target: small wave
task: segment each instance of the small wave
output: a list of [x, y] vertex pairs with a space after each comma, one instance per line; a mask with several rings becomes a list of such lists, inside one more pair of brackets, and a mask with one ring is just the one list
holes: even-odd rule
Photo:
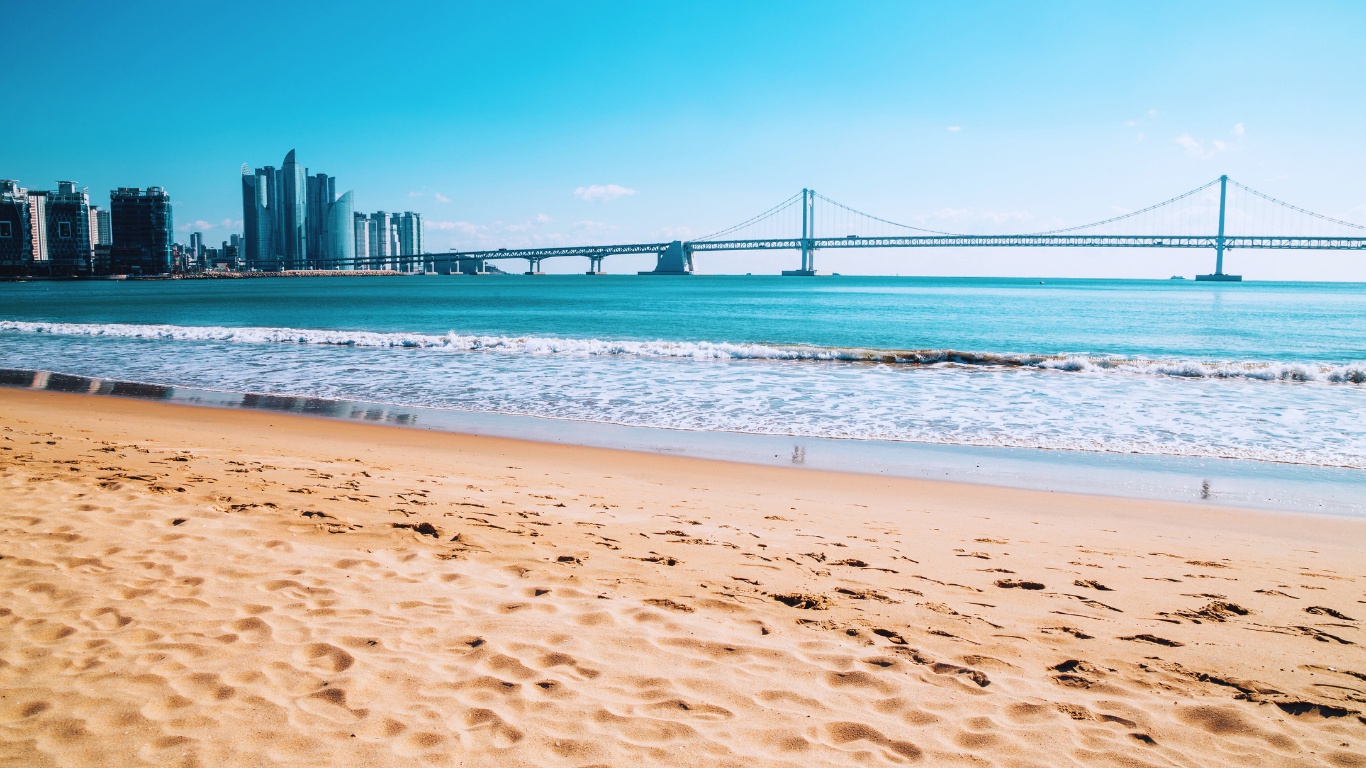
[[194, 326], [0, 321], [0, 331], [55, 335], [243, 343], [285, 343], [339, 346], [436, 349], [454, 351], [549, 355], [624, 356], [718, 360], [829, 361], [914, 366], [958, 366], [1041, 369], [1080, 373], [1112, 372], [1173, 377], [1366, 384], [1366, 362], [1344, 365], [1266, 362], [1210, 362], [1190, 360], [1150, 360], [1120, 357], [969, 352], [949, 349], [897, 350], [697, 341], [647, 341], [518, 336], [481, 336], [455, 333], [433, 334], [254, 327]]

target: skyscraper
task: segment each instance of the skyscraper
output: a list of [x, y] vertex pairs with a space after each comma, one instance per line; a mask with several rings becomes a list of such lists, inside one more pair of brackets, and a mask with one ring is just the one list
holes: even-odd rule
[[[333, 214], [337, 203], [335, 178], [325, 174], [309, 175], [308, 170], [298, 165], [295, 150], [290, 150], [280, 169], [269, 166], [250, 172], [246, 163], [242, 167], [244, 226], [246, 233], [244, 253], [248, 268], [266, 271], [312, 268], [333, 268], [334, 253], [354, 253], [354, 245], [348, 246], [343, 241], [353, 238], [353, 223], [347, 218], [336, 219]], [[332, 227], [338, 222], [345, 226], [334, 232]]]
[[[413, 257], [424, 253], [423, 232], [421, 215], [413, 212], [406, 212], [394, 217], [398, 236], [398, 255], [403, 257]], [[413, 258], [407, 258], [405, 262], [405, 268], [412, 269], [415, 262]]]
[[322, 234], [324, 253], [322, 260], [324, 268], [346, 270], [354, 269], [355, 255], [353, 192], [349, 190], [327, 206], [328, 216]]
[[30, 233], [30, 210], [27, 190], [19, 186], [17, 180], [0, 180], [0, 272], [11, 274], [26, 274], [32, 267], [32, 243]]
[[188, 254], [190, 263], [197, 267], [203, 266], [203, 258], [205, 255], [205, 248], [203, 240], [203, 234], [199, 232], [193, 232], [190, 237], [189, 250]]
[[370, 230], [369, 234], [370, 242], [370, 254], [371, 267], [377, 269], [383, 269], [390, 267], [390, 259], [393, 255], [391, 244], [392, 230], [390, 213], [379, 211], [370, 215]]
[[121, 274], [159, 274], [171, 271], [173, 263], [173, 223], [171, 202], [168, 194], [160, 187], [148, 187], [145, 193], [137, 188], [120, 188], [111, 192], [111, 203], [110, 207], [113, 241], [111, 248], [111, 270]]
[[370, 258], [370, 219], [364, 214], [356, 211], [353, 215], [354, 229], [354, 261], [356, 269], [371, 269]]
[[272, 204], [275, 208], [275, 219], [279, 240], [279, 254], [283, 269], [307, 269], [307, 169], [297, 164], [295, 150], [291, 150], [286, 156], [282, 167], [277, 173], [276, 189], [278, 204]]
[[46, 253], [49, 264], [49, 271], [56, 274], [89, 274], [91, 268], [92, 246], [90, 228], [89, 193], [77, 189], [74, 181], [59, 181], [57, 191], [46, 193]]
[[274, 197], [271, 190], [274, 184], [274, 168], [270, 167], [250, 171], [247, 164], [242, 165], [242, 183], [245, 241], [244, 258], [246, 268], [250, 270], [272, 271], [280, 269], [275, 244], [275, 230], [271, 203]]
[[29, 192], [27, 199], [29, 206], [29, 221], [30, 257], [34, 267], [40, 267], [46, 271], [48, 264], [47, 207], [47, 191], [34, 190]]
[[[89, 231], [92, 249], [97, 245], [104, 244], [108, 244], [108, 228], [107, 211], [102, 209], [98, 206], [89, 206], [88, 210], [89, 220]], [[106, 239], [102, 240], [101, 236], [102, 231]]]
[[318, 268], [327, 257], [326, 235], [330, 220], [330, 210], [336, 199], [335, 188], [335, 179], [319, 172], [319, 174], [306, 176], [307, 189], [306, 198], [307, 207], [306, 242], [307, 259], [311, 268]]

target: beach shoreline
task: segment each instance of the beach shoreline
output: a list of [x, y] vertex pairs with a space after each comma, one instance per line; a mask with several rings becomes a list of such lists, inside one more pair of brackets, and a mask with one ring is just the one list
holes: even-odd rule
[[626, 765], [1046, 764], [1062, 756], [1086, 765], [1235, 765], [1260, 758], [1281, 765], [1359, 765], [1366, 738], [1362, 617], [1366, 520], [729, 462], [250, 411], [0, 388], [0, 542], [1, 757], [29, 765]]
[[277, 393], [245, 393], [92, 377], [52, 371], [0, 368], [0, 388], [74, 393], [233, 410], [262, 410], [344, 421], [391, 424], [409, 428], [575, 446], [683, 456], [766, 466], [793, 466], [832, 471], [1099, 496], [1200, 503], [1238, 508], [1366, 517], [1366, 472], [1348, 467], [1289, 464], [1242, 459], [1047, 448], [835, 438], [734, 431], [673, 429], [578, 419], [359, 401]]

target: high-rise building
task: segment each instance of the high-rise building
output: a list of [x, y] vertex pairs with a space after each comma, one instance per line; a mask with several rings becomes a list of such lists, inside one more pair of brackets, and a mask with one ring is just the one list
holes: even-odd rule
[[371, 268], [370, 259], [370, 219], [364, 214], [356, 211], [353, 215], [354, 229], [354, 264], [357, 269], [366, 269]]
[[306, 242], [307, 259], [313, 268], [319, 268], [326, 259], [327, 247], [326, 243], [332, 205], [336, 201], [335, 178], [320, 173], [306, 176], [307, 191], [306, 198], [307, 207]]
[[[244, 253], [248, 268], [269, 271], [286, 269], [333, 268], [329, 263], [337, 260], [333, 254], [353, 252], [355, 246], [345, 243], [353, 238], [353, 224], [347, 216], [335, 217], [334, 213], [338, 203], [335, 179], [325, 174], [310, 175], [307, 169], [298, 165], [295, 150], [290, 150], [280, 169], [269, 166], [250, 172], [246, 163], [242, 167], [244, 226], [246, 231]], [[344, 225], [340, 230], [333, 230], [335, 220]]]
[[275, 230], [271, 203], [273, 199], [272, 189], [274, 184], [275, 169], [271, 167], [250, 171], [247, 164], [242, 165], [242, 183], [245, 239], [244, 258], [246, 268], [250, 270], [273, 271], [280, 269], [275, 242]]
[[[394, 216], [398, 235], [398, 256], [411, 257], [424, 253], [423, 231], [421, 215], [413, 212], [406, 212], [399, 216]], [[415, 260], [409, 259], [410, 264]]]
[[355, 253], [353, 191], [348, 191], [327, 205], [327, 217], [326, 226], [322, 228], [322, 245], [325, 251], [321, 260], [323, 268], [331, 269], [350, 270], [354, 269]]
[[17, 180], [0, 180], [0, 272], [15, 274], [27, 273], [32, 267], [32, 242], [30, 234], [30, 215], [29, 198], [27, 190], [19, 186]]
[[113, 240], [110, 252], [111, 268], [116, 274], [159, 274], [171, 271], [173, 266], [173, 228], [172, 205], [168, 194], [161, 187], [148, 187], [145, 193], [137, 188], [119, 188], [111, 192], [110, 212]]
[[[89, 206], [89, 229], [92, 251], [95, 246], [108, 243], [107, 237], [108, 233], [108, 227], [107, 210], [103, 210], [98, 206]], [[106, 239], [102, 240], [102, 229]]]
[[31, 259], [34, 266], [46, 270], [48, 265], [47, 208], [47, 191], [33, 190], [28, 193], [30, 230], [29, 235], [31, 250]]
[[369, 256], [372, 268], [379, 269], [388, 268], [393, 255], [391, 214], [383, 211], [378, 211], [370, 215], [370, 241]]
[[205, 248], [203, 240], [203, 234], [199, 232], [193, 232], [191, 234], [188, 254], [192, 262], [197, 265], [202, 265], [202, 260], [205, 254]]
[[307, 269], [307, 169], [297, 164], [295, 150], [291, 150], [286, 156], [282, 167], [278, 172], [275, 188], [278, 195], [275, 221], [279, 238], [279, 252], [283, 269]]
[[88, 192], [76, 189], [76, 183], [71, 181], [59, 181], [57, 191], [46, 193], [46, 252], [50, 272], [57, 274], [90, 274], [93, 247], [90, 229], [91, 218]]

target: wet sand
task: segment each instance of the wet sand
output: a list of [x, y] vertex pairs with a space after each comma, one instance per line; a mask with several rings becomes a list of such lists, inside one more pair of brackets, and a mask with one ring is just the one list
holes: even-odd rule
[[314, 419], [22, 390], [0, 390], [0, 764], [31, 766], [449, 766], [1180, 765], [1366, 766], [1366, 521], [747, 465]]

